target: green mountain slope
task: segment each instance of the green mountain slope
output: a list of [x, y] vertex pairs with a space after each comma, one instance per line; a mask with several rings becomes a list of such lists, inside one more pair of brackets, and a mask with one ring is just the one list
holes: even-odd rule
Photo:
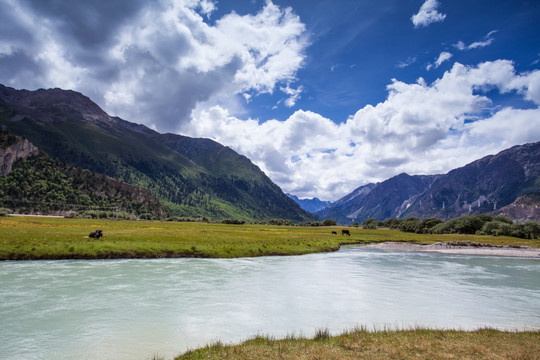
[[63, 162], [53, 160], [44, 153], [37, 153], [37, 148], [33, 148], [33, 152], [24, 154], [19, 153], [18, 159], [13, 162], [9, 159], [11, 150], [20, 149], [23, 139], [1, 131], [0, 136], [0, 156], [0, 166], [11, 162], [9, 171], [4, 171], [0, 177], [0, 206], [24, 213], [58, 213], [67, 214], [73, 211], [92, 213], [88, 211], [111, 211], [117, 214], [121, 212], [138, 215], [150, 215], [158, 218], [164, 216], [164, 210], [157, 198], [144, 189], [124, 183], [118, 180], [67, 164]]
[[314, 219], [291, 200], [254, 165], [246, 158], [219, 144], [207, 139], [196, 139], [170, 134], [163, 135], [141, 125], [137, 125], [118, 118], [109, 116], [88, 98], [76, 92], [57, 89], [31, 91], [17, 90], [0, 85], [0, 122], [6, 125], [11, 133], [26, 137], [39, 148], [53, 158], [119, 179], [130, 184], [144, 187], [159, 198], [169, 211], [176, 215], [205, 216], [215, 219], [233, 218], [247, 220], [267, 220], [273, 218], [284, 218], [299, 222]]

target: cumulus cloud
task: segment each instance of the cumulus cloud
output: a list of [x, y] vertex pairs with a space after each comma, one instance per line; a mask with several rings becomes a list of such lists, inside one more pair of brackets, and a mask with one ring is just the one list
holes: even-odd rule
[[387, 100], [375, 105], [368, 105], [360, 109], [344, 123], [340, 124], [313, 112], [297, 111], [285, 121], [272, 120], [264, 122], [254, 119], [243, 120], [230, 115], [227, 110], [218, 106], [200, 113], [190, 124], [191, 135], [209, 137], [228, 145], [251, 159], [286, 191], [301, 196], [318, 196], [324, 199], [336, 200], [363, 183], [382, 181], [401, 172], [416, 174], [444, 173], [456, 167], [516, 144], [540, 140], [540, 109], [496, 108], [487, 95], [493, 88], [502, 93], [513, 93], [540, 106], [540, 71], [517, 74], [511, 61], [500, 60], [469, 66], [456, 63], [438, 79], [429, 84], [421, 78], [411, 84], [394, 79], [388, 86]]
[[466, 45], [463, 41], [459, 41], [453, 46], [456, 48], [461, 51], [475, 49], [485, 47], [491, 45], [495, 39], [491, 36], [497, 32], [497, 30], [492, 30], [494, 31], [491, 31], [485, 36], [483, 40], [471, 43], [472, 44]]
[[438, 12], [437, 7], [439, 6], [439, 2], [436, 0], [426, 0], [420, 9], [418, 13], [413, 15], [411, 19], [413, 23], [416, 28], [428, 26], [430, 24], [436, 22], [441, 22], [445, 20], [446, 15]]
[[433, 64], [428, 64], [426, 68], [428, 71], [432, 69], [430, 68], [437, 68], [443, 63], [446, 61], [448, 61], [453, 56], [451, 53], [447, 52], [442, 52]]
[[[3, 10], [0, 20], [6, 30], [0, 33], [0, 78], [6, 84], [20, 88], [55, 87], [68, 88], [83, 92], [111, 113], [139, 123], [144, 123], [162, 131], [176, 131], [198, 105], [210, 101], [221, 103], [235, 95], [244, 94], [248, 97], [281, 89], [291, 89], [304, 59], [304, 51], [308, 44], [305, 32], [305, 26], [291, 8], [281, 8], [268, 0], [256, 14], [239, 15], [233, 12], [215, 20], [213, 25], [204, 21], [216, 11], [216, 2], [208, 0], [163, 0], [156, 2], [121, 0], [113, 2], [77, 1], [56, 2], [0, 0]], [[294, 103], [300, 94], [288, 94], [287, 104]]]

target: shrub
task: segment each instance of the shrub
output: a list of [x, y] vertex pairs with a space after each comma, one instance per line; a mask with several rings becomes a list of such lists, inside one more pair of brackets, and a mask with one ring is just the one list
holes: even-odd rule
[[514, 237], [523, 238], [527, 238], [527, 234], [524, 228], [524, 225], [522, 224], [512, 224], [511, 227], [510, 235]]
[[337, 224], [335, 220], [331, 219], [326, 219], [325, 221], [324, 219], [323, 226], [335, 226]]
[[397, 219], [393, 218], [390, 218], [383, 221], [383, 226], [392, 229], [398, 229], [400, 224], [401, 224], [402, 220]]
[[417, 229], [421, 222], [419, 218], [415, 217], [411, 217], [401, 221], [399, 225], [399, 230], [403, 231], [404, 232], [416, 232]]
[[450, 221], [441, 223], [437, 225], [434, 226], [431, 230], [432, 233], [437, 234], [448, 234], [455, 233], [455, 229], [454, 225], [455, 221], [451, 220]]
[[224, 224], [232, 224], [239, 225], [244, 224], [247, 222], [244, 220], [230, 219], [226, 219], [221, 222]]
[[494, 220], [493, 216], [486, 214], [479, 214], [475, 216], [479, 218], [484, 222], [484, 223], [493, 221]]
[[267, 222], [271, 225], [292, 225], [292, 222], [290, 220], [278, 219], [272, 219]]
[[509, 236], [511, 235], [512, 229], [512, 225], [511, 225], [507, 223], [500, 223], [500, 225], [496, 235]]
[[502, 224], [505, 224], [498, 221], [491, 221], [486, 223], [485, 223], [482, 229], [482, 233], [483, 232], [487, 235], [491, 235], [495, 236], [498, 235], [498, 232]]
[[435, 226], [444, 222], [443, 220], [436, 218], [428, 218], [421, 221], [416, 230], [416, 233], [430, 233]]
[[365, 229], [377, 229], [378, 227], [378, 223], [374, 218], [370, 218], [368, 219], [367, 219], [363, 222], [362, 227]]
[[526, 238], [531, 239], [535, 239], [540, 237], [540, 224], [537, 222], [533, 221], [529, 221], [524, 224], [524, 230], [526, 234]]
[[453, 220], [455, 221], [454, 228], [457, 233], [468, 234], [474, 234], [478, 231], [482, 230], [484, 223], [481, 217], [475, 216], [463, 216]]
[[139, 219], [144, 220], [155, 220], [156, 217], [153, 214], [149, 213], [144, 213], [139, 216]]
[[513, 224], [513, 220], [507, 217], [500, 215], [493, 218], [493, 221], [496, 221], [505, 223], [509, 224]]

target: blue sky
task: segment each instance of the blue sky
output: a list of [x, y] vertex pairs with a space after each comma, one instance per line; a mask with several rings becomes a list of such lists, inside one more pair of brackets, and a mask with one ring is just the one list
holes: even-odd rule
[[[387, 94], [386, 87], [393, 77], [406, 82], [414, 82], [420, 75], [430, 83], [450, 68], [454, 62], [473, 65], [486, 61], [508, 59], [513, 60], [517, 71], [528, 71], [537, 69], [540, 58], [540, 3], [529, 1], [438, 1], [437, 11], [445, 15], [444, 20], [421, 27], [414, 27], [410, 17], [417, 13], [424, 1], [383, 0], [382, 1], [273, 1], [281, 7], [290, 6], [305, 25], [310, 44], [306, 49], [306, 61], [297, 73], [298, 84], [303, 86], [301, 97], [291, 109], [279, 102], [285, 95], [279, 91], [271, 96], [258, 96], [247, 106], [250, 116], [266, 119], [273, 118], [286, 119], [297, 109], [308, 109], [341, 123], [362, 106], [383, 102]], [[219, 11], [211, 17], [219, 17], [231, 11], [241, 13], [254, 13], [263, 6], [264, 1], [228, 1], [217, 4]], [[425, 69], [445, 51], [453, 55], [448, 61], [437, 68]], [[465, 50], [457, 47], [460, 42], [467, 47], [477, 42], [477, 47]]]
[[270, 1], [159, 0], [79, 1], [0, 0], [3, 10], [0, 16], [0, 82], [11, 87], [31, 89], [57, 87], [79, 91], [93, 99], [108, 113], [165, 132], [211, 138], [247, 156], [288, 193], [334, 201], [365, 183], [381, 181], [405, 171], [410, 174], [439, 174], [510, 146], [540, 140], [540, 3], [536, 1], [486, 0]]

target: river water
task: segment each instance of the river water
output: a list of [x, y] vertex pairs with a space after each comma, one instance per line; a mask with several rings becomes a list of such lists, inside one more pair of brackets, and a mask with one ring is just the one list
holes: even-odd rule
[[312, 336], [316, 329], [327, 328], [334, 334], [361, 324], [369, 328], [426, 326], [441, 328], [472, 329], [485, 326], [509, 329], [540, 329], [540, 259], [535, 259], [392, 252], [344, 246], [340, 252], [300, 256], [227, 259], [186, 259], [0, 262], [0, 359], [149, 359], [156, 353], [169, 359], [187, 350], [213, 341], [238, 342], [253, 336], [270, 334], [279, 338], [290, 334]]

